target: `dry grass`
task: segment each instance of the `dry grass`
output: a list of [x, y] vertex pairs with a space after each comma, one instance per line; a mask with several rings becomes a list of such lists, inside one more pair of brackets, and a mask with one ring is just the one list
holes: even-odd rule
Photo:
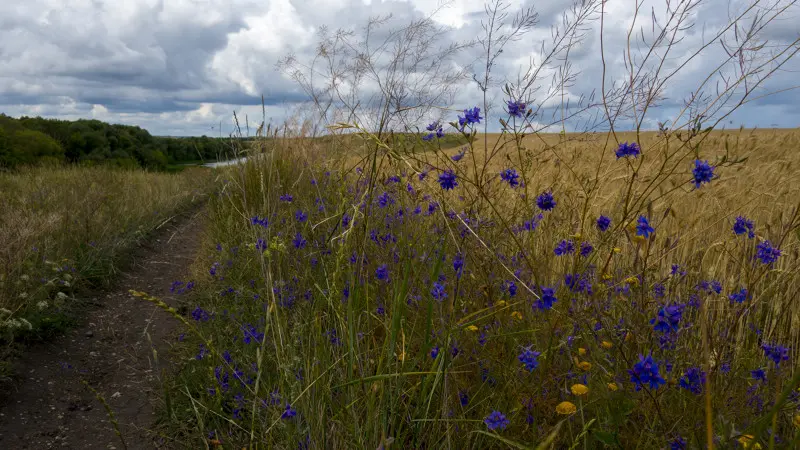
[[78, 279], [104, 280], [114, 269], [113, 262], [131, 243], [172, 215], [176, 210], [200, 199], [209, 185], [209, 171], [201, 169], [189, 170], [176, 174], [80, 167], [60, 168], [30, 168], [16, 173], [0, 174], [0, 248], [0, 307], [10, 311], [12, 317], [22, 314], [38, 302], [49, 300], [58, 290], [70, 291]]

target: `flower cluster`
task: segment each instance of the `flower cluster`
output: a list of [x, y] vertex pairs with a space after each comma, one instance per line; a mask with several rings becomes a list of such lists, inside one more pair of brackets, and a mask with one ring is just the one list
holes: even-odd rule
[[648, 385], [650, 389], [657, 389], [662, 385], [666, 383], [665, 379], [659, 374], [659, 366], [653, 359], [651, 353], [646, 357], [639, 354], [639, 360], [629, 372], [631, 382], [635, 383], [635, 390], [637, 391], [641, 390], [644, 385]]
[[640, 148], [638, 144], [634, 142], [630, 143], [626, 142], [619, 144], [615, 154], [618, 159], [629, 156], [636, 157], [640, 154]]

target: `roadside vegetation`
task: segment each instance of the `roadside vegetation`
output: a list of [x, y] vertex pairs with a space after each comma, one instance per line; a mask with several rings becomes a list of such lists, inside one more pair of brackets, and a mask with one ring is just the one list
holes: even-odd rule
[[0, 378], [8, 375], [8, 361], [17, 349], [16, 343], [47, 338], [50, 334], [63, 331], [74, 319], [76, 309], [87, 301], [84, 295], [87, 290], [105, 287], [114, 280], [119, 266], [135, 245], [166, 221], [182, 211], [203, 204], [214, 181], [214, 175], [210, 169], [193, 168], [174, 174], [102, 167], [53, 166], [21, 168], [12, 173], [0, 172], [0, 279]]
[[[491, 73], [506, 44], [520, 40], [538, 24], [533, 9], [512, 14], [502, 0], [488, 3], [484, 35], [469, 43], [436, 46], [443, 29], [427, 18], [391, 29], [379, 18], [361, 31], [321, 32], [316, 60], [308, 63], [289, 56], [280, 66], [312, 99], [306, 116], [275, 129], [263, 125], [254, 144], [261, 156], [227, 170], [221, 194], [210, 201], [207, 237], [194, 271], [189, 313], [182, 316], [145, 292], [133, 292], [184, 320], [186, 328], [175, 344], [182, 366], [165, 395], [163, 436], [183, 445], [236, 448], [794, 448], [800, 444], [800, 374], [797, 370], [800, 316], [798, 308], [800, 224], [797, 130], [721, 130], [728, 117], [754, 95], [754, 89], [800, 50], [799, 40], [771, 47], [769, 57], [758, 53], [759, 31], [782, 14], [781, 5], [754, 2], [708, 40], [723, 40], [731, 52], [669, 121], [644, 131], [671, 76], [704, 53], [681, 48], [682, 38], [693, 25], [695, 2], [668, 3], [654, 12], [641, 43], [632, 28], [626, 48], [602, 49], [610, 55], [641, 53], [613, 80], [598, 80], [597, 98], [566, 102], [564, 93], [579, 75], [569, 63], [569, 50], [581, 46], [590, 22], [604, 34], [603, 2], [578, 2], [565, 14], [552, 42], [542, 44], [541, 59], [522, 71], [519, 80], [494, 81]], [[450, 109], [457, 82], [467, 75], [485, 95], [471, 104]], [[455, 54], [476, 50], [487, 58], [472, 75], [450, 62]], [[502, 133], [488, 134], [489, 123], [498, 124]], [[490, 102], [500, 89], [503, 103]]]

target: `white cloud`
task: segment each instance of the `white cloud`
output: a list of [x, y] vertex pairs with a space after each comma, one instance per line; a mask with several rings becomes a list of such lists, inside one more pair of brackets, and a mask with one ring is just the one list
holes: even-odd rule
[[[112, 0], [25, 0], [0, 3], [0, 112], [12, 115], [37, 115], [70, 119], [88, 117], [143, 126], [156, 134], [218, 134], [221, 121], [225, 133], [231, 131], [233, 110], [260, 121], [262, 94], [265, 100], [268, 117], [277, 122], [294, 113], [306, 100], [301, 88], [275, 68], [277, 60], [290, 53], [306, 64], [314, 57], [319, 30], [345, 28], [359, 33], [371, 17], [393, 14], [392, 27], [427, 16], [450, 30], [441, 39], [463, 41], [480, 37], [484, 6], [480, 1], [456, 0], [445, 2], [426, 0], [130, 0], [123, 2]], [[541, 63], [541, 42], [552, 40], [551, 27], [561, 25], [561, 17], [571, 4], [556, 0], [509, 0], [510, 15], [520, 6], [533, 6], [539, 13], [539, 27], [521, 39], [509, 44], [492, 69], [497, 86], [506, 79], [515, 80], [529, 62]], [[698, 47], [733, 14], [749, 4], [743, 0], [706, 0], [690, 13], [698, 23], [672, 51], [666, 69], [680, 65], [690, 49]], [[598, 17], [596, 13], [585, 31], [583, 42], [570, 51], [573, 71], [581, 71], [565, 94], [573, 104], [600, 87], [601, 61]], [[608, 0], [605, 5], [605, 53], [608, 79], [624, 80], [625, 37], [633, 19], [630, 0]], [[751, 126], [796, 126], [800, 121], [800, 112], [794, 106], [800, 101], [800, 90], [793, 90], [746, 105], [730, 119]], [[726, 55], [716, 43], [664, 87], [668, 97], [662, 110], [654, 111], [649, 124], [676, 111], [681, 101]], [[761, 34], [775, 46], [800, 37], [797, 21], [800, 7], [794, 6]], [[633, 31], [652, 38], [651, 13], [663, 24], [666, 17], [664, 0], [645, 0]], [[797, 58], [764, 85], [763, 92], [793, 87], [800, 64]], [[475, 83], [466, 79], [457, 91], [454, 110], [478, 104], [481, 94]], [[481, 58], [479, 46], [455, 58], [454, 66], [465, 67]], [[544, 95], [553, 72], [544, 70], [538, 99]], [[490, 98], [497, 107], [502, 105], [498, 88]], [[560, 99], [551, 99], [544, 105], [551, 109], [560, 106]], [[377, 91], [373, 81], [364, 81], [364, 91]], [[633, 49], [633, 54], [640, 59], [644, 54]], [[383, 30], [375, 38], [387, 36]]]

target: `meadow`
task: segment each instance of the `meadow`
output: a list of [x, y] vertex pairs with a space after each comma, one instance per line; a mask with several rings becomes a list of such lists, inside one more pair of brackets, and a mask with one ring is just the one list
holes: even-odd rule
[[176, 174], [98, 167], [47, 165], [39, 167], [25, 167], [13, 172], [0, 172], [0, 260], [0, 377], [9, 376], [7, 362], [18, 349], [16, 343], [28, 340], [39, 340], [63, 331], [73, 321], [76, 311], [85, 303], [87, 290], [104, 288], [115, 280], [115, 275], [133, 246], [180, 211], [201, 205], [213, 180], [210, 170], [191, 168]]
[[[276, 67], [310, 97], [285, 123], [273, 128], [265, 116], [250, 136], [252, 119], [245, 116], [243, 131], [236, 114], [228, 154], [248, 157], [244, 163], [208, 171], [161, 174], [80, 168], [30, 169], [0, 177], [0, 189], [19, 194], [0, 197], [1, 328], [11, 338], [46, 328], [78, 280], [112, 279], [116, 254], [207, 190], [204, 242], [188, 276], [171, 284], [181, 311], [143, 289], [129, 292], [182, 322], [170, 358], [174, 372], [163, 378], [155, 443], [166, 448], [378, 448], [525, 448], [764, 449], [800, 447], [800, 179], [799, 129], [724, 129], [741, 109], [773, 106], [762, 99], [796, 89], [768, 82], [789, 72], [787, 64], [800, 50], [800, 38], [783, 29], [796, 2], [754, 0], [730, 6], [726, 19], [696, 0], [635, 5], [632, 17], [614, 17], [604, 1], [576, 1], [542, 26], [534, 8], [511, 11], [509, 2], [487, 1], [480, 34], [464, 37], [426, 15], [399, 26], [390, 15], [372, 18], [363, 26], [334, 31], [320, 26], [313, 54], [288, 55]], [[574, 53], [599, 56], [585, 75], [569, 60]], [[706, 25], [701, 10], [716, 16]]]
[[[182, 445], [260, 448], [702, 448], [710, 442], [717, 448], [795, 447], [800, 440], [798, 356], [798, 247], [800, 232], [797, 130], [710, 130], [678, 136], [670, 133], [479, 134], [461, 130], [469, 145], [441, 150], [434, 141], [418, 140], [414, 147], [391, 146], [367, 132], [339, 136], [343, 144], [291, 135], [264, 143], [261, 156], [225, 170], [223, 187], [212, 197], [204, 247], [193, 270], [195, 287], [176, 351], [184, 363], [164, 404], [162, 436]], [[710, 172], [696, 165], [695, 160], [709, 161]]]

